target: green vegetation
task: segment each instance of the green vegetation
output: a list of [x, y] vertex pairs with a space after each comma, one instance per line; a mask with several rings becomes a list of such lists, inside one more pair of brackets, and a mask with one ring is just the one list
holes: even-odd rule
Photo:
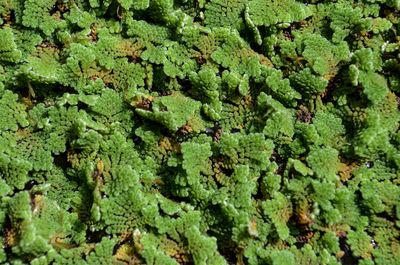
[[193, 0], [0, 0], [0, 264], [55, 264], [150, 264], [157, 265], [178, 264], [215, 265], [231, 264], [314, 265], [325, 264], [400, 265], [400, 1], [396, 0]]

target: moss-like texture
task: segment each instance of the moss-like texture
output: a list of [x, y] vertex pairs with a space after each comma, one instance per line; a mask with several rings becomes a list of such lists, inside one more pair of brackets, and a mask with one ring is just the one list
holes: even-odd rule
[[0, 264], [51, 264], [150, 264], [157, 265], [180, 264], [210, 265], [234, 264], [313, 265], [325, 264], [400, 265], [400, 37], [400, 0], [307, 0], [0, 0]]

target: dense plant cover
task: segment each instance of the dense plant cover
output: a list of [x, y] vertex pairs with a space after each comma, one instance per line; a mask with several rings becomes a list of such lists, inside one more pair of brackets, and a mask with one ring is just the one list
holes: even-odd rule
[[271, 264], [275, 265], [316, 264], [400, 264], [400, 36], [400, 0], [339, 0], [333, 1], [253, 0], [0, 0], [0, 236], [0, 264], [157, 264]]

